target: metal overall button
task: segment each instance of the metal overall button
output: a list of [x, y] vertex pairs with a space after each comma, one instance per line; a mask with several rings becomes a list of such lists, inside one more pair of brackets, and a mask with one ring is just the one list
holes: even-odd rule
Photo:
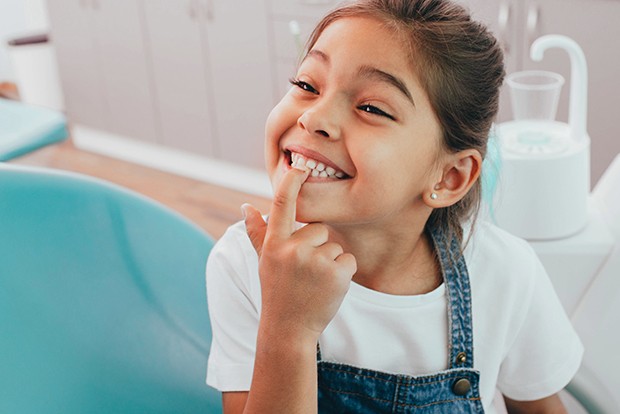
[[456, 356], [456, 358], [455, 359], [457, 364], [462, 364], [466, 362], [467, 358], [467, 357], [465, 352], [459, 352]]
[[463, 396], [467, 394], [471, 388], [471, 384], [469, 380], [465, 378], [461, 378], [456, 381], [453, 385], [452, 389], [454, 393], [455, 394], [459, 396]]

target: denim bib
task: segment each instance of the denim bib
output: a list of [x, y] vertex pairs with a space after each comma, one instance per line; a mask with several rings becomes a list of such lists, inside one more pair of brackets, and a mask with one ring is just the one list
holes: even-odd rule
[[427, 414], [444, 413], [448, 414], [467, 413], [483, 413], [479, 390], [479, 372], [473, 369], [473, 338], [471, 308], [471, 294], [468, 271], [457, 238], [452, 238], [449, 243], [441, 231], [431, 231], [431, 235], [439, 260], [446, 289], [449, 323], [449, 364], [448, 370], [428, 375], [412, 376], [387, 373], [321, 360], [320, 348], [317, 348], [318, 383], [318, 401], [319, 413], [404, 413]]

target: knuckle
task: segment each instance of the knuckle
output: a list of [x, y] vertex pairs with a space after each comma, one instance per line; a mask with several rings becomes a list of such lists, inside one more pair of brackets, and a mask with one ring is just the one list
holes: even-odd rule
[[326, 225], [319, 223], [311, 223], [305, 226], [309, 229], [306, 230], [318, 239], [327, 240], [329, 236], [329, 231]]
[[282, 192], [283, 191], [277, 191], [274, 196], [272, 202], [274, 207], [278, 208], [282, 208], [286, 206], [288, 203], [289, 198], [287, 194]]

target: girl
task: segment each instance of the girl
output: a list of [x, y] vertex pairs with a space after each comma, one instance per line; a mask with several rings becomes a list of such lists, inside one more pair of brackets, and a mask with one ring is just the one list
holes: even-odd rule
[[556, 393], [566, 385], [579, 367], [583, 349], [567, 318], [539, 261], [526, 243], [483, 221], [473, 225], [480, 196], [480, 171], [504, 73], [502, 55], [496, 40], [459, 6], [442, 0], [361, 0], [332, 11], [316, 27], [289, 92], [273, 110], [266, 123], [266, 165], [276, 191], [268, 222], [250, 205], [243, 205], [245, 221], [232, 226], [213, 249], [207, 267], [207, 288], [213, 338], [206, 383], [222, 391], [225, 413], [369, 412], [462, 413], [494, 412], [496, 389], [504, 394], [509, 412], [564, 412]]

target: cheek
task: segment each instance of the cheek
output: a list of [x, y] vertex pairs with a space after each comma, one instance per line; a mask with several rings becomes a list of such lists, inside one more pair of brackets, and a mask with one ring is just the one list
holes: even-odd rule
[[265, 155], [268, 168], [276, 162], [280, 155], [280, 141], [287, 130], [296, 124], [296, 118], [294, 115], [292, 107], [288, 102], [287, 95], [271, 111], [267, 119], [265, 129]]
[[400, 189], [403, 193], [417, 192], [425, 186], [431, 165], [432, 155], [428, 148], [411, 144], [410, 139], [406, 138], [396, 143], [396, 139], [391, 142], [382, 142], [381, 145], [368, 146], [365, 151], [359, 150], [356, 159], [356, 166], [361, 182], [364, 182], [374, 198], [378, 200], [400, 195], [394, 193], [393, 189]]
[[267, 119], [265, 129], [265, 146], [264, 144], [265, 161], [268, 172], [271, 174], [279, 156], [279, 141], [282, 134], [280, 125], [282, 124], [281, 120], [282, 114], [278, 104], [270, 113]]

